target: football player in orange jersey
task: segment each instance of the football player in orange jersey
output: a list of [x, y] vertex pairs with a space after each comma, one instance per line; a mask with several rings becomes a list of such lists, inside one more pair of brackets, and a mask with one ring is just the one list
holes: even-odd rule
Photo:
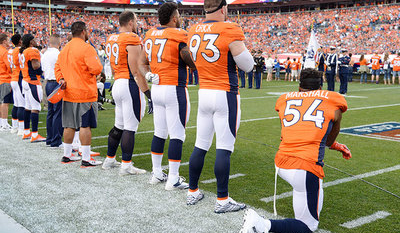
[[[189, 97], [187, 89], [187, 64], [193, 72], [196, 68], [190, 55], [190, 53], [187, 43], [187, 32], [180, 28], [181, 24], [181, 20], [177, 4], [172, 2], [162, 4], [158, 11], [160, 26], [149, 30], [146, 34], [144, 41], [144, 48], [141, 55], [140, 64], [141, 74], [153, 83], [151, 95], [154, 107], [154, 134], [151, 147], [153, 170], [152, 178], [149, 183], [154, 184], [160, 183], [166, 181], [165, 190], [186, 189], [189, 187], [184, 178], [179, 176], [179, 170], [182, 154], [182, 146], [185, 139], [185, 128], [189, 119], [190, 111], [190, 106]], [[168, 176], [163, 172], [161, 166], [164, 150], [164, 144], [169, 135], [170, 137], [169, 147], [168, 149], [169, 171]]]
[[371, 57], [370, 62], [372, 65], [372, 69], [371, 82], [374, 82], [374, 79], [376, 79], [376, 84], [380, 83], [379, 82], [380, 69], [380, 65], [382, 64], [381, 58], [377, 53], [373, 53], [375, 54]]
[[227, 4], [225, 0], [204, 0], [204, 8], [207, 14], [204, 22], [192, 26], [189, 31], [189, 47], [195, 64], [198, 71], [200, 84], [197, 123], [197, 131], [195, 147], [191, 155], [189, 163], [189, 188], [187, 196], [187, 205], [194, 205], [204, 197], [198, 187], [198, 183], [204, 163], [205, 156], [212, 143], [215, 131], [216, 135], [216, 157], [214, 171], [217, 181], [217, 199], [214, 212], [221, 213], [237, 211], [245, 208], [245, 204], [235, 202], [229, 195], [228, 188], [230, 165], [230, 156], [234, 149], [235, 140], [241, 117], [240, 102], [240, 95], [238, 89], [237, 65], [243, 71], [248, 72], [253, 69], [254, 61], [250, 53], [244, 45], [245, 36], [239, 25], [235, 23], [227, 22]]
[[[24, 98], [22, 94], [22, 73], [20, 69], [19, 58], [19, 50], [22, 44], [21, 35], [16, 34], [11, 37], [12, 44], [13, 42], [14, 48], [10, 56], [10, 61], [12, 61], [12, 78], [10, 83], [13, 90], [14, 107], [12, 111], [12, 116], [13, 120], [17, 118], [17, 135], [22, 136], [24, 132], [24, 122], [25, 102]], [[15, 111], [17, 111], [15, 118]], [[14, 127], [14, 121], [13, 124]]]
[[[42, 90], [40, 79], [43, 72], [41, 68], [40, 57], [41, 59], [40, 51], [36, 48], [37, 44], [34, 36], [30, 34], [27, 34], [22, 37], [22, 45], [20, 49], [20, 53], [19, 60], [20, 67], [23, 77], [22, 85], [23, 89], [23, 93], [25, 97], [25, 112], [24, 121], [25, 123], [23, 139], [31, 138], [31, 142], [42, 142], [47, 139], [38, 134], [39, 113], [41, 109], [41, 102], [43, 95], [43, 88]], [[30, 121], [32, 121], [32, 132], [30, 132]]]
[[335, 150], [340, 151], [345, 159], [351, 159], [351, 152], [346, 146], [335, 141], [340, 129], [340, 124], [343, 112], [347, 111], [347, 103], [343, 96], [335, 92], [321, 90], [321, 84], [322, 72], [309, 68], [302, 71], [300, 79], [299, 92], [291, 92], [283, 95], [277, 100], [275, 108], [281, 120], [281, 143], [275, 158], [275, 163], [278, 174], [293, 187], [293, 207], [295, 214], [295, 219], [273, 220], [268, 220], [261, 217], [253, 210], [246, 211], [241, 232], [255, 232], [306, 233], [311, 233], [318, 228], [320, 212], [322, 208], [323, 198], [322, 180], [325, 176], [323, 171], [325, 147]]
[[392, 83], [395, 84], [396, 75], [398, 77], [399, 85], [400, 83], [400, 50], [397, 54], [397, 57], [394, 58], [391, 63], [393, 68], [393, 72]]
[[113, 34], [108, 37], [106, 44], [106, 54], [110, 60], [111, 67], [115, 78], [113, 89], [113, 96], [115, 103], [115, 122], [114, 126], [109, 133], [107, 157], [103, 165], [103, 169], [109, 169], [118, 165], [115, 159], [115, 154], [120, 143], [122, 152], [122, 162], [119, 173], [121, 175], [143, 174], [147, 171], [134, 167], [131, 161], [134, 148], [135, 133], [144, 114], [146, 106], [144, 95], [146, 95], [149, 101], [149, 113], [152, 113], [152, 108], [150, 91], [146, 81], [143, 77], [139, 75], [138, 61], [141, 50], [141, 41], [137, 33], [137, 17], [132, 11], [126, 11], [120, 14], [119, 19], [120, 29], [118, 34]]
[[8, 131], [12, 129], [7, 120], [8, 116], [8, 112], [9, 104], [12, 103], [12, 94], [10, 82], [11, 80], [11, 68], [10, 64], [13, 64], [9, 60], [8, 53], [9, 43], [7, 34], [0, 34], [0, 122], [0, 131], [6, 130]]

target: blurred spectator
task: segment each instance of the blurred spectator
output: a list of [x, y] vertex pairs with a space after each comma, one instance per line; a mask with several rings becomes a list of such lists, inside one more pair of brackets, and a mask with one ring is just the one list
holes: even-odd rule
[[364, 54], [361, 54], [360, 61], [359, 59], [360, 65], [359, 71], [361, 75], [360, 82], [361, 83], [367, 83], [367, 73], [369, 69], [368, 70], [367, 61], [365, 58]]
[[391, 66], [390, 68], [391, 61], [389, 59], [389, 53], [386, 52], [384, 56], [383, 63], [384, 80], [384, 83], [385, 85], [389, 84], [390, 86], [390, 82], [391, 78], [390, 76], [391, 72]]

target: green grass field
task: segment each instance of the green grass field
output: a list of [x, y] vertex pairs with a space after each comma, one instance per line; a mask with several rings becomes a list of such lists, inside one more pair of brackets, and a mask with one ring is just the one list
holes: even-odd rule
[[[272, 196], [274, 191], [274, 156], [280, 143], [280, 123], [274, 108], [278, 95], [272, 93], [294, 91], [298, 90], [298, 84], [293, 82], [277, 81], [267, 82], [264, 79], [262, 89], [240, 89], [241, 97], [242, 121], [251, 120], [246, 122], [242, 122], [239, 129], [234, 153], [232, 153], [230, 175], [241, 173], [246, 175], [230, 180], [230, 196], [239, 201], [273, 213], [273, 203], [261, 201], [260, 199]], [[320, 228], [334, 232], [400, 232], [400, 199], [359, 180], [355, 180], [324, 188], [324, 204], [320, 218]], [[327, 150], [325, 156], [325, 169], [326, 176], [324, 183], [333, 181], [350, 176], [331, 168], [333, 167], [354, 175], [371, 172], [400, 164], [399, 142], [360, 137], [342, 134], [338, 136], [338, 141], [345, 144], [351, 149], [353, 157], [350, 161], [344, 160], [339, 152]], [[361, 84], [354, 82], [349, 84], [349, 90], [347, 99], [349, 110], [343, 116], [341, 128], [384, 122], [400, 122], [400, 108], [399, 103], [400, 85], [387, 86], [372, 84]], [[189, 87], [191, 110], [190, 118], [186, 132], [187, 137], [183, 147], [183, 155], [182, 162], [188, 162], [191, 153], [195, 143], [198, 87]], [[152, 132], [143, 132], [153, 130], [153, 122], [152, 115], [146, 114], [139, 127], [136, 137], [134, 154], [146, 153], [150, 152], [151, 141], [153, 136]], [[395, 194], [400, 195], [400, 170], [396, 170], [365, 178], [368, 181]], [[114, 123], [114, 113], [112, 105], [104, 105], [109, 110], [99, 111], [98, 128], [93, 131], [93, 137], [100, 136], [106, 136]], [[340, 224], [379, 212], [384, 211], [391, 213], [388, 217], [351, 229], [343, 228]], [[215, 142], [207, 155], [201, 179], [206, 180], [215, 178], [213, 170], [215, 155]], [[288, 217], [294, 217], [291, 197], [277, 200], [278, 215]], [[151, 171], [151, 155], [141, 155], [133, 158], [134, 163], [139, 167]], [[102, 156], [106, 156], [107, 150], [107, 137], [92, 140], [93, 150], [101, 152]], [[277, 194], [291, 191], [291, 187], [279, 177]], [[216, 183], [204, 184], [200, 183], [200, 188], [216, 193]], [[188, 177], [188, 166], [181, 166], [181, 175]], [[40, 115], [41, 123], [40, 127], [45, 127], [45, 115]], [[163, 165], [167, 165], [167, 156], [164, 155]], [[45, 128], [40, 131], [45, 135]], [[169, 145], [167, 141], [165, 151]]]

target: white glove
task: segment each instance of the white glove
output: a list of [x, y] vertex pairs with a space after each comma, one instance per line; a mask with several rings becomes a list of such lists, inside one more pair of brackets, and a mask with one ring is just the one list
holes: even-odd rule
[[147, 72], [145, 76], [145, 79], [148, 81], [153, 83], [154, 84], [158, 85], [159, 83], [159, 78], [158, 74], [154, 74], [150, 72]]

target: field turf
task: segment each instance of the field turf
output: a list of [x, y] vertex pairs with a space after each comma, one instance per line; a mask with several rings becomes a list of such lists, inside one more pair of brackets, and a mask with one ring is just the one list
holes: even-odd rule
[[[274, 156], [280, 143], [280, 123], [274, 108], [279, 93], [299, 90], [296, 82], [275, 81], [269, 82], [264, 81], [261, 90], [249, 89], [240, 89], [242, 115], [234, 152], [231, 158], [231, 175], [240, 173], [245, 175], [231, 180], [229, 186], [230, 196], [236, 200], [273, 213], [273, 205], [271, 201], [267, 203], [259, 199], [273, 196], [274, 188]], [[400, 199], [359, 179], [330, 186], [324, 189], [324, 203], [320, 218], [320, 228], [334, 232], [372, 232], [400, 232]], [[350, 177], [348, 174], [356, 175], [400, 165], [400, 142], [360, 137], [342, 134], [338, 136], [338, 141], [347, 145], [351, 150], [353, 158], [348, 161], [343, 159], [339, 152], [326, 150], [325, 159], [326, 165], [324, 169], [326, 174], [324, 183]], [[400, 89], [399, 85], [386, 86], [382, 84], [361, 84], [354, 82], [349, 84], [348, 101], [349, 111], [343, 114], [341, 128], [385, 122], [400, 122], [400, 103], [399, 99]], [[102, 156], [106, 156], [107, 150], [107, 136], [114, 123], [113, 105], [105, 104], [106, 111], [99, 111], [98, 128], [93, 130], [93, 138], [92, 145], [94, 151], [100, 151]], [[195, 143], [198, 87], [190, 85], [189, 90], [191, 106], [190, 120], [187, 125], [186, 140], [183, 146], [183, 155], [182, 162], [188, 162]], [[135, 141], [134, 155], [150, 152], [151, 141], [153, 136], [153, 116], [146, 114], [139, 126]], [[398, 167], [393, 171], [367, 177], [363, 179], [396, 195], [400, 195], [400, 171]], [[375, 213], [379, 211], [389, 212], [390, 216], [349, 229], [339, 225]], [[200, 180], [207, 180], [215, 178], [213, 168], [215, 157], [215, 137], [214, 143], [207, 155], [202, 175]], [[291, 196], [277, 200], [278, 215], [294, 218]], [[151, 158], [149, 154], [133, 157], [134, 165], [151, 171]], [[277, 195], [291, 190], [291, 188], [283, 179], [278, 178]], [[204, 184], [200, 182], [200, 188], [212, 192], [216, 193], [216, 182]], [[45, 136], [45, 114], [40, 114], [40, 133]], [[181, 167], [180, 174], [188, 178], [188, 165]], [[167, 165], [167, 153], [164, 154], [163, 165]], [[168, 151], [168, 140], [164, 151]], [[120, 149], [117, 154], [120, 160]], [[340, 83], [336, 83], [337, 90]]]

